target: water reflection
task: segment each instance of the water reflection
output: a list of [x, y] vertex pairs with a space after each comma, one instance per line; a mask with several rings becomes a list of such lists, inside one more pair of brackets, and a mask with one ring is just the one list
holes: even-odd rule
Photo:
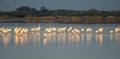
[[11, 39], [11, 29], [9, 28], [0, 28], [0, 34], [2, 41], [3, 42], [5, 47], [7, 47], [7, 46]]
[[80, 42], [80, 30], [78, 29], [74, 29], [69, 32], [68, 33], [68, 39], [67, 37], [68, 41], [68, 45], [73, 45], [78, 46]]
[[11, 39], [11, 34], [9, 33], [7, 34], [2, 34], [2, 40], [4, 44], [4, 45], [6, 48]]
[[74, 44], [75, 40], [75, 35], [71, 33], [69, 33], [68, 36], [68, 44]]
[[101, 45], [100, 46], [104, 45], [103, 44], [103, 34], [99, 33], [101, 34], [96, 34], [96, 42]]
[[[77, 28], [69, 27], [68, 29], [65, 27], [59, 28], [53, 27], [49, 28], [45, 28], [45, 31], [44, 29], [42, 33], [41, 31], [41, 27], [40, 26], [36, 27], [29, 28], [25, 27], [17, 27], [10, 29], [12, 28], [0, 28], [0, 38], [2, 41], [5, 47], [7, 47], [9, 44], [9, 42], [14, 42], [15, 46], [20, 46], [18, 45], [22, 46], [32, 44], [37, 45], [39, 46], [41, 42], [43, 45], [44, 46], [49, 46], [51, 45], [62, 46], [60, 45], [65, 46], [67, 45], [72, 46], [81, 46], [81, 42], [82, 43], [82, 47], [86, 41], [87, 42], [87, 46], [89, 46], [94, 43], [91, 42], [96, 40], [96, 43], [101, 46], [103, 46], [103, 43], [104, 39], [108, 38], [109, 36], [110, 40], [109, 40], [112, 44], [114, 41], [120, 43], [120, 33], [119, 28], [118, 28], [114, 30], [110, 30], [109, 33], [103, 33], [103, 28], [99, 28], [99, 29], [95, 31], [97, 32], [92, 31], [95, 29], [87, 28], [87, 31], [84, 31], [83, 27], [81, 30]], [[106, 34], [106, 36], [103, 35]], [[42, 40], [41, 38], [42, 36]], [[105, 31], [105, 28], [104, 29]], [[12, 38], [13, 37], [15, 38]]]
[[20, 44], [21, 46], [31, 42], [33, 42], [37, 44], [38, 43], [40, 43], [40, 28], [38, 27], [36, 28], [30, 28], [32, 29], [26, 28], [14, 28], [14, 42], [16, 46]]
[[49, 33], [45, 34], [44, 32], [44, 37], [43, 42], [44, 46], [46, 46], [52, 43], [56, 43], [56, 33], [54, 31], [53, 33]]
[[58, 33], [58, 45], [64, 44], [63, 45], [66, 43], [66, 32], [62, 33]]
[[115, 33], [115, 36], [116, 42], [120, 42], [120, 33]]
[[40, 39], [40, 32], [36, 32], [38, 31], [34, 32], [30, 32], [32, 33], [28, 35], [30, 35], [29, 38], [30, 36], [29, 41], [35, 42], [33, 43], [36, 44], [39, 46], [41, 40]]
[[26, 33], [24, 34], [20, 34], [22, 35], [17, 34], [13, 37], [16, 37], [14, 39], [15, 45], [18, 45], [20, 42], [20, 45], [22, 45], [28, 42], [28, 34]]
[[80, 41], [80, 34], [76, 34], [76, 45], [79, 45]]
[[82, 45], [83, 47], [84, 39], [84, 33], [81, 33], [81, 39]]
[[112, 44], [113, 40], [113, 34], [110, 34], [110, 41]]
[[87, 40], [87, 45], [89, 46], [91, 41], [92, 35], [92, 33], [88, 33], [86, 34]]

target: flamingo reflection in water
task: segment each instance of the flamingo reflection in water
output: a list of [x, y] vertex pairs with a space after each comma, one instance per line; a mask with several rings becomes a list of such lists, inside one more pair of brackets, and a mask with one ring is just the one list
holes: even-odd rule
[[[84, 38], [85, 40], [85, 36], [87, 40], [87, 45], [90, 45], [91, 40], [93, 32], [97, 33], [96, 34], [96, 42], [100, 44], [101, 47], [103, 44], [103, 33], [104, 29], [103, 27], [99, 28], [95, 31], [93, 31], [93, 29], [89, 27], [89, 29], [88, 27], [85, 32], [85, 29], [83, 28], [79, 29], [71, 27], [70, 27], [67, 29], [65, 25], [64, 27], [56, 28], [57, 27], [45, 28], [44, 32], [45, 31], [43, 34], [44, 38], [43, 41], [42, 41], [45, 46], [51, 44], [52, 42], [52, 44], [57, 42], [58, 45], [62, 44], [60, 43], [64, 44], [68, 43], [69, 44], [73, 44], [71, 45], [77, 44], [77, 46], [80, 42], [81, 40], [83, 44], [84, 40], [85, 42]], [[32, 42], [36, 43], [40, 43], [41, 39], [40, 41], [40, 33], [41, 27], [39, 26], [37, 27], [28, 28], [26, 27], [15, 27], [14, 30], [14, 40], [16, 47], [18, 44], [23, 45], [26, 43], [28, 43], [32, 41]], [[5, 46], [7, 46], [10, 40], [11, 36], [11, 28], [6, 28], [2, 27], [1, 29], [0, 27], [0, 33], [1, 37], [3, 40]], [[115, 30], [111, 30], [109, 31], [110, 37], [110, 41], [112, 42], [115, 35], [116, 42], [120, 42], [120, 27], [116, 27], [116, 28], [113, 29]], [[85, 35], [86, 32], [86, 36]]]
[[99, 27], [96, 31], [96, 42], [100, 44], [101, 47], [103, 44], [103, 34], [104, 28], [102, 26], [100, 29]]
[[79, 29], [81, 30], [81, 37], [82, 45], [83, 47], [84, 39], [84, 35], [85, 29], [83, 28]]
[[61, 43], [64, 47], [64, 45], [66, 42], [66, 30], [67, 32], [66, 27], [61, 27], [63, 28], [58, 28], [57, 33], [58, 31], [58, 43], [59, 47]]
[[92, 30], [93, 32], [92, 27], [91, 29], [90, 27], [86, 29], [87, 35], [86, 33], [87, 42], [87, 46], [89, 46], [91, 41], [92, 35]]
[[102, 33], [98, 33], [97, 35], [96, 33], [96, 42], [100, 44], [101, 48], [103, 44], [103, 34]]
[[92, 33], [88, 33], [86, 34], [87, 40], [87, 45], [89, 46], [91, 41], [92, 35]]
[[40, 43], [40, 33], [41, 29], [40, 25], [37, 27], [35, 27], [31, 28], [30, 34], [30, 38], [35, 44], [39, 45]]
[[11, 28], [0, 28], [0, 34], [5, 47], [7, 47], [8, 44], [11, 39]]
[[19, 42], [22, 46], [27, 40], [28, 35], [27, 37], [28, 34], [28, 30], [29, 32], [28, 28], [22, 28], [18, 27], [20, 28], [16, 27], [15, 29], [14, 27], [14, 38], [15, 36], [14, 41], [17, 46]]
[[70, 27], [69, 26], [68, 33], [68, 42], [69, 44], [73, 44], [78, 45], [78, 44], [80, 41], [80, 30], [76, 28]]
[[27, 42], [28, 38], [28, 32], [29, 32], [28, 28], [22, 28], [18, 27], [20, 28], [17, 27], [15, 28], [14, 29], [14, 39], [15, 45], [18, 45], [20, 42], [20, 45], [22, 45]]
[[45, 30], [45, 33], [43, 35], [44, 37], [43, 42], [44, 46], [48, 45], [48, 44], [53, 42], [56, 43], [56, 30], [58, 30], [54, 27], [50, 28], [46, 28]]
[[114, 31], [112, 30], [109, 31], [110, 37], [110, 41], [112, 44], [113, 41]]
[[114, 28], [114, 29], [109, 31], [110, 34], [110, 38], [111, 44], [114, 40], [113, 38], [115, 37], [115, 41], [118, 42], [120, 42], [120, 27], [118, 27]]
[[37, 42], [41, 43], [40, 42], [40, 27], [36, 27], [35, 29], [35, 27], [30, 29], [25, 27], [23, 28], [19, 27], [15, 27], [17, 28], [14, 28], [14, 40], [16, 47], [20, 42], [20, 45], [22, 45], [26, 43], [28, 43], [32, 41], [36, 43]]
[[114, 30], [115, 34], [116, 42], [120, 42], [120, 27], [116, 27]]

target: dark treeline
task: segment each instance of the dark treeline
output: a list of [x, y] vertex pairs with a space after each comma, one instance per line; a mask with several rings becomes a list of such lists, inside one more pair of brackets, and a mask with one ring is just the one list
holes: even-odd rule
[[0, 12], [0, 17], [6, 16], [19, 17], [34, 16], [39, 16], [37, 17], [44, 16], [76, 16], [80, 17], [85, 16], [100, 16], [104, 18], [105, 17], [109, 16], [120, 17], [120, 10], [118, 11], [112, 11], [98, 10], [94, 8], [92, 8], [88, 10], [77, 11], [73, 10], [63, 10], [65, 9], [57, 10], [50, 10], [43, 6], [39, 9], [41, 10], [36, 10], [35, 8], [31, 8], [26, 6], [22, 6], [18, 8], [17, 7], [15, 11], [7, 12]]

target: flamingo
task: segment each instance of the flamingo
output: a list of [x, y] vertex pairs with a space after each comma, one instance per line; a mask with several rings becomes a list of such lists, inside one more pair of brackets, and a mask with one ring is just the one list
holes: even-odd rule
[[104, 28], [100, 28], [96, 30], [96, 34], [101, 33], [103, 33]]
[[111, 34], [115, 31], [112, 30], [111, 29], [109, 33]]
[[92, 29], [91, 28], [87, 28], [86, 32], [87, 31], [89, 33], [93, 32], [92, 31]]
[[72, 29], [74, 28], [70, 27], [69, 26], [68, 32], [72, 32]]
[[98, 29], [99, 33], [102, 33], [104, 29], [105, 28], [100, 28]]
[[99, 33], [98, 29], [97, 31], [96, 29], [96, 33]]
[[115, 32], [117, 33], [120, 32], [120, 27], [116, 27], [118, 28], [115, 28]]
[[83, 29], [82, 27], [81, 32], [84, 32], [84, 28]]

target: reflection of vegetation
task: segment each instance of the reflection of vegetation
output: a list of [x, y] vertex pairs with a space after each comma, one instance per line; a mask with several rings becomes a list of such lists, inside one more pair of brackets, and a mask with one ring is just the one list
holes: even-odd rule
[[65, 9], [59, 10], [48, 10], [46, 7], [42, 6], [40, 10], [36, 10], [35, 8], [31, 8], [26, 6], [22, 6], [18, 8], [17, 7], [15, 11], [7, 12], [0, 12], [0, 16], [9, 16], [18, 17], [33, 16], [57, 16], [55, 15], [60, 16], [81, 16], [79, 17], [88, 16], [90, 17], [92, 16], [96, 17], [94, 16], [99, 17], [106, 17], [108, 16], [111, 17], [109, 16], [114, 17], [112, 16], [116, 17], [120, 17], [120, 10], [118, 11], [109, 11], [97, 10], [93, 8], [94, 9], [90, 9], [85, 11], [81, 11], [69, 10], [63, 10]]

